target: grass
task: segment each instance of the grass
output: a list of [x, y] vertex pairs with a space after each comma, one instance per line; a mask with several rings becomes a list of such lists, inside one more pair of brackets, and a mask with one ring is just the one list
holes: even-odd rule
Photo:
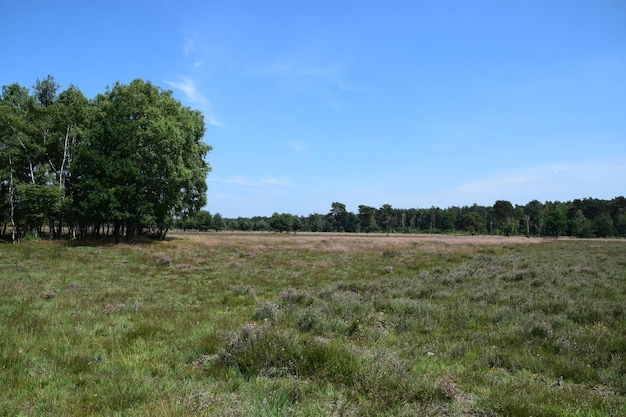
[[35, 242], [0, 246], [0, 411], [1, 416], [197, 416], [411, 416], [626, 416], [626, 242], [622, 240], [543, 240], [511, 238], [336, 235], [212, 234], [175, 234], [167, 241], [125, 245]]

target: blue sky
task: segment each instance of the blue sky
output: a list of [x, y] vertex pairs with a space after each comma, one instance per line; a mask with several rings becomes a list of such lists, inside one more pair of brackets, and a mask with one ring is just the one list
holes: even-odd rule
[[138, 77], [170, 90], [183, 104], [204, 112], [207, 129], [204, 141], [212, 146], [207, 210], [228, 217], [266, 215], [281, 211], [301, 215], [328, 212], [333, 201], [342, 202], [355, 213], [360, 205], [418, 208], [492, 204], [500, 198], [522, 205], [534, 199], [554, 201], [589, 197], [609, 199], [626, 194], [626, 4], [624, 0], [432, 1], [273, 1], [40, 1], [7, 1], [2, 7], [3, 22], [0, 26], [1, 86], [16, 82], [28, 87], [51, 73], [63, 90], [73, 83], [90, 99], [117, 81], [128, 83]]

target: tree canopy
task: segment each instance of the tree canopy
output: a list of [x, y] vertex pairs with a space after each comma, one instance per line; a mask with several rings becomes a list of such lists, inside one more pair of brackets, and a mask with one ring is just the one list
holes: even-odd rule
[[0, 216], [5, 228], [10, 223], [14, 240], [28, 234], [39, 235], [47, 223], [50, 237], [60, 237], [64, 229], [74, 235], [82, 236], [112, 227], [115, 239], [130, 238], [148, 232], [164, 238], [175, 216], [185, 216], [196, 212], [206, 204], [206, 176], [211, 169], [204, 158], [212, 148], [201, 141], [206, 130], [201, 112], [180, 105], [170, 91], [163, 90], [147, 81], [138, 79], [125, 86], [119, 82], [92, 100], [86, 99], [79, 89], [73, 86], [58, 94], [58, 85], [51, 75], [42, 81], [37, 79], [32, 92], [18, 84], [3, 86], [0, 101]]

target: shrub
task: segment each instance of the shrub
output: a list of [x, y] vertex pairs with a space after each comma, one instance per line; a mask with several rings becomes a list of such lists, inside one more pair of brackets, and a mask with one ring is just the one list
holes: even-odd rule
[[295, 305], [303, 306], [304, 305], [310, 305], [314, 302], [312, 298], [307, 291], [289, 288], [281, 292], [280, 297], [282, 304]]
[[448, 400], [453, 400], [457, 398], [460, 394], [460, 390], [458, 386], [450, 376], [444, 376], [439, 378], [436, 389], [437, 394], [443, 399]]
[[256, 292], [254, 288], [252, 286], [248, 285], [237, 285], [232, 288], [234, 294], [240, 296], [256, 297]]
[[278, 319], [279, 308], [277, 304], [268, 301], [257, 304], [256, 308], [255, 317], [254, 315], [255, 320], [262, 320], [267, 321], [273, 323], [277, 323]]
[[157, 266], [171, 266], [172, 264], [172, 260], [169, 256], [165, 255], [161, 255], [156, 258], [155, 262]]
[[233, 333], [228, 340], [226, 347], [218, 355], [219, 364], [226, 367], [236, 367], [243, 375], [250, 376], [265, 374], [275, 376], [279, 374], [295, 374], [295, 369], [291, 358], [293, 345], [287, 336], [279, 332], [269, 324], [258, 326], [252, 323], [248, 323], [237, 333]]

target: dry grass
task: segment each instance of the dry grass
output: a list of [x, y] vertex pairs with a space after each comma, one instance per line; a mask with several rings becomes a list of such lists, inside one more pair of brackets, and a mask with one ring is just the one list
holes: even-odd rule
[[173, 240], [180, 239], [189, 240], [207, 247], [221, 246], [228, 244], [235, 246], [244, 245], [250, 250], [261, 250], [283, 244], [299, 249], [312, 249], [335, 253], [340, 252], [369, 251], [379, 249], [388, 249], [417, 248], [429, 252], [440, 252], [448, 246], [453, 246], [455, 251], [467, 248], [479, 248], [498, 247], [523, 244], [534, 244], [546, 241], [541, 238], [530, 238], [518, 236], [511, 237], [487, 235], [478, 236], [458, 235], [412, 234], [395, 234], [389, 235], [356, 233], [352, 234], [342, 233], [306, 233], [290, 234], [260, 233], [248, 232], [242, 233], [234, 232], [206, 233], [184, 232], [174, 232], [169, 234]]

